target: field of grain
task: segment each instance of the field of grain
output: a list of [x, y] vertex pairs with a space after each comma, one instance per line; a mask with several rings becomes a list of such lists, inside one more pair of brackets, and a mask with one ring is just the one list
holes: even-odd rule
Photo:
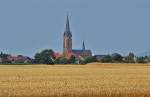
[[8, 65], [0, 65], [0, 97], [150, 97], [150, 64], [98, 64], [94, 63], [96, 64], [82, 65], [52, 65], [54, 66], [46, 65], [25, 65], [27, 66], [20, 65], [22, 66], [16, 65], [12, 66]]

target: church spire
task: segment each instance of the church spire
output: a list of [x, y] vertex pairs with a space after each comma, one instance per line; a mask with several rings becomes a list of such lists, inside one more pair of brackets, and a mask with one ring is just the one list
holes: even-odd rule
[[85, 44], [83, 40], [82, 50], [84, 51], [85, 49]]
[[70, 27], [69, 20], [69, 16], [67, 15], [66, 27], [66, 31], [67, 33], [70, 32]]
[[65, 35], [69, 37], [72, 37], [72, 34], [70, 30], [70, 29], [69, 16], [67, 14], [66, 26], [66, 28], [64, 34]]

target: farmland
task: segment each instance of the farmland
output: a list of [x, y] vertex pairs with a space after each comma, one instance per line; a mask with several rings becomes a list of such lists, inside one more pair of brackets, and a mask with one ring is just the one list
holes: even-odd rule
[[150, 64], [102, 64], [94, 63], [96, 64], [82, 65], [28, 65], [0, 65], [0, 97], [150, 97]]

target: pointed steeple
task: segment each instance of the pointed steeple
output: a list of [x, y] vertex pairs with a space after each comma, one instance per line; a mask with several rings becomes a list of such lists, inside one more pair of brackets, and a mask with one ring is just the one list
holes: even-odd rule
[[65, 32], [66, 30], [66, 32], [70, 32], [70, 27], [69, 20], [69, 16], [67, 15], [66, 28]]
[[85, 49], [85, 44], [83, 40], [82, 50], [84, 51]]
[[65, 36], [72, 37], [72, 34], [70, 30], [70, 29], [69, 16], [67, 15], [66, 28], [64, 34]]

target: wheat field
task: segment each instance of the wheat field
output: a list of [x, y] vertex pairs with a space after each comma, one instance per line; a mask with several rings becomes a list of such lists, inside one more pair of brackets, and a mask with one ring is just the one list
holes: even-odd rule
[[95, 64], [81, 65], [52, 65], [54, 66], [46, 65], [12, 65], [14, 66], [8, 65], [0, 65], [0, 97], [150, 97], [150, 64], [103, 64], [93, 63]]

